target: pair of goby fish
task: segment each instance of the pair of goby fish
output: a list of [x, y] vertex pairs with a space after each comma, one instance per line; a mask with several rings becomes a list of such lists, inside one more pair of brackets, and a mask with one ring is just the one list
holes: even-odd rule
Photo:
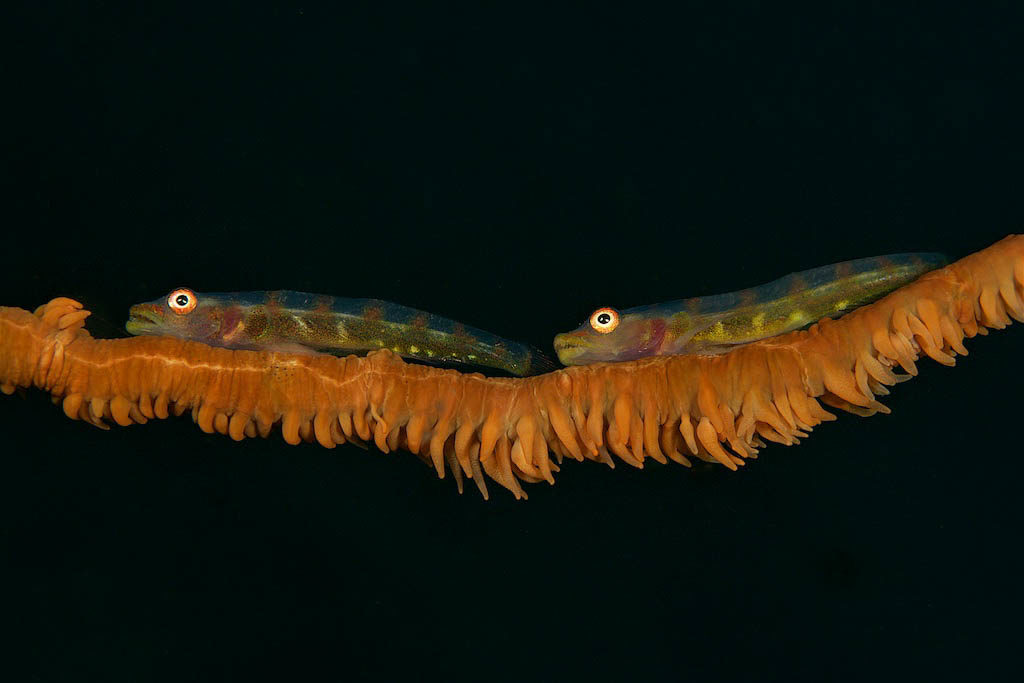
[[[555, 370], [556, 365], [536, 349], [436, 315], [381, 300], [342, 298], [288, 291], [201, 294], [182, 287], [157, 300], [132, 306], [126, 328], [133, 335], [170, 335], [227, 348], [348, 354], [387, 348], [407, 358], [437, 364], [453, 364], [498, 369], [519, 377]], [[836, 317], [869, 303], [947, 263], [943, 255], [931, 253], [913, 253], [858, 259], [791, 274], [767, 284], [727, 294], [686, 299], [627, 309], [599, 308], [576, 330], [555, 336], [554, 347], [562, 365], [581, 365], [605, 361], [628, 361], [655, 355], [718, 354], [749, 343], [805, 327], [825, 317]]]

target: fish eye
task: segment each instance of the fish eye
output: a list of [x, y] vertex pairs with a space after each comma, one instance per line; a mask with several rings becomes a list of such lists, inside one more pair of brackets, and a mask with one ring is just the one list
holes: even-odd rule
[[170, 309], [178, 315], [185, 315], [194, 310], [197, 305], [198, 301], [195, 293], [186, 288], [180, 288], [171, 292], [167, 299], [167, 304]]
[[620, 321], [620, 315], [615, 309], [608, 307], [603, 307], [595, 311], [590, 318], [590, 325], [596, 331], [602, 334], [607, 334], [613, 331], [618, 325]]

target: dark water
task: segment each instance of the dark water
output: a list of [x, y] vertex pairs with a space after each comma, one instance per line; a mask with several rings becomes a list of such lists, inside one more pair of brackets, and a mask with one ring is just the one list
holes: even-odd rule
[[[31, 308], [59, 294], [78, 298], [95, 313], [89, 327], [99, 336], [118, 336], [129, 306], [185, 284], [201, 291], [287, 289], [398, 301], [544, 348], [600, 305], [630, 306], [734, 290], [822, 264], [887, 253], [936, 250], [958, 258], [1021, 228], [1020, 13], [938, 5], [916, 11], [698, 7], [655, 16], [620, 5], [535, 13], [518, 5], [495, 11], [389, 7], [341, 11], [284, 2], [269, 10], [178, 9], [170, 12], [75, 4], [24, 8], [9, 26], [2, 185], [5, 190], [0, 303]], [[231, 679], [282, 669], [290, 679], [315, 670], [334, 680], [417, 678], [704, 680], [708, 678], [862, 680], [1003, 677], [1018, 658], [1021, 560], [1019, 541], [1021, 328], [969, 342], [971, 354], [951, 370], [924, 360], [921, 376], [889, 397], [892, 416], [840, 418], [795, 448], [772, 447], [742, 471], [567, 463], [554, 486], [533, 485], [526, 503], [499, 491], [485, 504], [474, 491], [462, 496], [409, 455], [286, 446], [280, 438], [240, 443], [200, 433], [187, 418], [104, 433], [64, 418], [42, 395], [0, 399], [3, 614], [15, 632], [5, 664], [20, 680], [183, 680], [206, 674]]]

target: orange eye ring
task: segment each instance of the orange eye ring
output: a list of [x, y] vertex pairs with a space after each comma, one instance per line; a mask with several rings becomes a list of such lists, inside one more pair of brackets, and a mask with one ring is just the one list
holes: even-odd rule
[[606, 307], [602, 307], [593, 312], [589, 320], [591, 327], [597, 332], [603, 334], [607, 334], [616, 329], [620, 322], [620, 315], [614, 308]]
[[192, 290], [185, 288], [180, 288], [173, 291], [168, 295], [167, 302], [168, 307], [177, 315], [186, 315], [194, 310], [198, 303], [198, 298]]

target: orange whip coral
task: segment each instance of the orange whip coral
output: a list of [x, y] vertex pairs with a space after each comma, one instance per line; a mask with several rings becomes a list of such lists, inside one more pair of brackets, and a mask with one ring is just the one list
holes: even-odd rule
[[382, 451], [405, 449], [432, 463], [441, 478], [449, 468], [460, 485], [465, 474], [487, 495], [485, 475], [523, 498], [522, 482], [550, 481], [565, 457], [613, 462], [612, 455], [639, 468], [647, 458], [690, 465], [690, 456], [736, 469], [769, 441], [792, 445], [819, 423], [836, 418], [821, 404], [866, 416], [889, 410], [875, 399], [890, 386], [917, 373], [915, 362], [922, 353], [947, 366], [966, 351], [962, 340], [1024, 319], [1024, 236], [1012, 236], [926, 276], [836, 321], [826, 319], [806, 329], [748, 345], [721, 356], [671, 356], [570, 368], [526, 379], [493, 378], [406, 363], [387, 350], [350, 358], [222, 349], [168, 337], [96, 340], [82, 327], [88, 314], [76, 300], [56, 298], [33, 312], [0, 306], [0, 389], [9, 394], [17, 387], [35, 386], [52, 394], [69, 417], [106, 428], [105, 419], [124, 425], [190, 412], [202, 431], [226, 434], [237, 440], [269, 433], [278, 422], [286, 442], [316, 441], [328, 448], [347, 442], [372, 443]]

